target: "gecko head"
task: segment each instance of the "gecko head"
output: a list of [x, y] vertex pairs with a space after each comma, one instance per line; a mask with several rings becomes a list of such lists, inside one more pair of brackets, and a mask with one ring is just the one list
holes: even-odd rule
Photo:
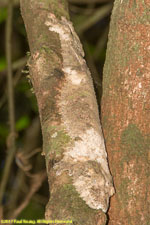
[[107, 212], [109, 205], [109, 198], [114, 194], [114, 190], [113, 185], [111, 182], [109, 183], [105, 176], [99, 171], [97, 174], [95, 171], [96, 170], [91, 167], [87, 168], [83, 172], [82, 170], [82, 175], [74, 177], [74, 185], [80, 196], [86, 203], [90, 208], [96, 209], [100, 209], [104, 212]]

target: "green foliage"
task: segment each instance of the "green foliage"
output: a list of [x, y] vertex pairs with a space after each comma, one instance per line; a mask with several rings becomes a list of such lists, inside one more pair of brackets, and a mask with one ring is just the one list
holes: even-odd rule
[[31, 109], [36, 113], [38, 113], [38, 108], [36, 99], [35, 95], [32, 94], [32, 95], [29, 100], [31, 105]]
[[89, 53], [91, 55], [92, 57], [95, 51], [95, 45], [92, 43], [88, 43], [88, 47], [87, 45]]
[[7, 137], [9, 133], [8, 127], [6, 125], [2, 124], [0, 124], [0, 145], [4, 144]]
[[7, 8], [0, 8], [0, 24], [4, 22], [6, 20], [7, 16]]
[[23, 93], [27, 91], [31, 88], [31, 84], [30, 86], [29, 82], [27, 82], [27, 79], [22, 79], [19, 83], [16, 88], [16, 90]]
[[6, 58], [3, 56], [1, 56], [0, 59], [0, 71], [4, 71], [2, 70], [6, 69]]
[[84, 22], [87, 21], [88, 17], [89, 16], [81, 14], [73, 18], [73, 23], [75, 27], [77, 27]]
[[17, 219], [19, 220], [20, 219], [36, 220], [37, 219], [44, 219], [44, 210], [45, 210], [43, 206], [33, 201], [31, 201], [28, 205], [21, 213]]
[[30, 120], [29, 116], [25, 115], [21, 117], [16, 123], [16, 129], [17, 131], [21, 131], [27, 128], [30, 124]]

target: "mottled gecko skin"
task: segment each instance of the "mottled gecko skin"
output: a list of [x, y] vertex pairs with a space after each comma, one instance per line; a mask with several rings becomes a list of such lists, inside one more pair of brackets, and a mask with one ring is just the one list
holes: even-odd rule
[[89, 70], [84, 59], [84, 53], [79, 39], [75, 32], [71, 22], [67, 21], [63, 16], [59, 21], [54, 14], [50, 14], [45, 24], [49, 29], [51, 31], [55, 32], [59, 35], [61, 46], [63, 61], [63, 67], [62, 69], [65, 75], [65, 81], [63, 86], [60, 91], [60, 96], [57, 103], [64, 128], [73, 141], [73, 146], [68, 146], [64, 152], [64, 156], [60, 162], [56, 163], [54, 167], [57, 176], [61, 175], [63, 171], [68, 171], [69, 176], [71, 176], [73, 180], [73, 184], [83, 200], [87, 203], [88, 206], [94, 209], [102, 209], [105, 213], [108, 209], [109, 205], [109, 198], [115, 193], [111, 175], [108, 167], [107, 154], [105, 149], [104, 140], [99, 119], [98, 107], [97, 106], [95, 94], [91, 77]]

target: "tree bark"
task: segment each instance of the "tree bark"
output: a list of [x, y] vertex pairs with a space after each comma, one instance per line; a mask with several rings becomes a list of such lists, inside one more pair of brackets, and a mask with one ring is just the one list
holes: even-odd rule
[[106, 220], [106, 215], [101, 211], [106, 213], [109, 205], [109, 197], [113, 195], [114, 191], [112, 180], [109, 170], [107, 160], [107, 154], [105, 150], [104, 142], [99, 119], [99, 115], [92, 80], [84, 59], [84, 54], [79, 40], [69, 19], [66, 0], [45, 0], [41, 1], [37, 0], [20, 0], [22, 14], [27, 32], [31, 56], [28, 64], [32, 83], [34, 88], [37, 99], [43, 136], [43, 155], [45, 155], [47, 171], [51, 194], [51, 197], [46, 209], [46, 219], [59, 219], [64, 220], [71, 219], [76, 224], [88, 225], [105, 224]]
[[116, 0], [114, 6], [111, 21], [106, 60], [104, 70], [103, 86], [102, 109], [102, 121], [110, 165], [114, 180], [116, 195], [112, 198], [109, 213], [110, 220], [109, 225], [118, 225], [122, 224], [127, 225], [145, 225], [150, 223], [150, 137], [150, 61], [150, 18], [149, 13], [150, 5], [150, 1], [132, 0], [128, 1], [122, 0]]

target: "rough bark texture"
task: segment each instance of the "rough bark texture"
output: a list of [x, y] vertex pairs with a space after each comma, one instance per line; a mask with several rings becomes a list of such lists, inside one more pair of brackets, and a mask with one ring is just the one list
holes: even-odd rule
[[43, 136], [43, 155], [45, 155], [47, 170], [51, 193], [51, 197], [46, 210], [46, 219], [72, 219], [75, 225], [86, 224], [93, 225], [106, 223], [106, 215], [100, 211], [97, 210], [101, 208], [103, 212], [107, 211], [109, 204], [109, 197], [113, 195], [114, 191], [112, 180], [109, 170], [107, 160], [107, 154], [105, 150], [104, 142], [99, 119], [99, 115], [94, 91], [90, 73], [85, 63], [83, 50], [79, 40], [69, 19], [66, 0], [21, 0], [21, 9], [27, 32], [31, 54], [29, 63], [29, 67], [31, 78], [37, 99], [39, 110]]
[[150, 59], [150, 0], [116, 0], [114, 6], [111, 21], [107, 54], [104, 70], [102, 109], [102, 122], [110, 164], [110, 168], [114, 178], [114, 182], [116, 191], [116, 195], [112, 198], [109, 213], [110, 220], [109, 225], [146, 225], [150, 224]]

